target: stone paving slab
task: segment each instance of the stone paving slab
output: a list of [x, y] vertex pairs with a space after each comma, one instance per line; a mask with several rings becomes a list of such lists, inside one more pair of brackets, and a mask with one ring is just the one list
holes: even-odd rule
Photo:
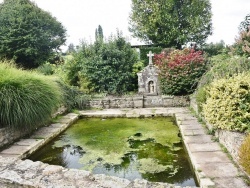
[[14, 145], [9, 148], [4, 150], [0, 153], [1, 156], [1, 154], [14, 155], [18, 155], [22, 156], [30, 149], [32, 148], [29, 146], [22, 146]]
[[61, 129], [59, 128], [48, 127], [44, 127], [40, 129], [31, 136], [32, 139], [43, 139], [50, 138], [56, 136], [60, 131], [61, 133]]
[[188, 129], [184, 131], [183, 130], [183, 135], [188, 136], [194, 136], [201, 135], [205, 135], [205, 133], [203, 129], [197, 129], [199, 130], [192, 129], [194, 130], [190, 129], [192, 130]]
[[181, 129], [182, 130], [189, 130], [187, 129], [196, 130], [204, 130], [204, 129], [200, 124], [196, 123], [188, 124], [184, 124], [180, 123], [179, 126]]
[[8, 159], [13, 159], [13, 161], [20, 159], [20, 155], [16, 154], [10, 154], [0, 153], [0, 158], [4, 158], [5, 160]]
[[198, 168], [203, 170], [201, 171], [208, 177], [213, 178], [217, 178], [222, 177], [220, 178], [229, 177], [236, 177], [240, 175], [239, 170], [230, 162], [228, 163], [199, 163]]
[[52, 128], [56, 128], [63, 129], [67, 127], [67, 124], [55, 123], [56, 124], [51, 124], [50, 127]]
[[215, 151], [213, 152], [193, 152], [191, 157], [194, 162], [198, 164], [207, 163], [215, 163], [219, 165], [219, 163], [231, 163], [231, 162], [225, 153], [221, 151]]
[[188, 121], [186, 120], [191, 121], [197, 121], [197, 118], [189, 114], [178, 114], [176, 117], [176, 119], [180, 121], [185, 121], [183, 120]]
[[102, 117], [125, 117], [126, 111], [125, 109], [125, 111], [118, 109], [104, 109], [106, 110], [94, 111], [80, 111], [80, 115], [84, 117], [97, 117], [95, 116]]
[[43, 139], [21, 139], [21, 140], [13, 144], [20, 146], [28, 146], [33, 147], [38, 144], [41, 144], [43, 141]]
[[206, 152], [217, 151], [221, 151], [221, 148], [218, 143], [212, 142], [208, 143], [189, 143], [188, 146], [190, 151], [193, 152]]
[[212, 138], [210, 135], [201, 135], [191, 136], [187, 136], [183, 135], [186, 137], [183, 137], [183, 139], [186, 144], [195, 143], [213, 143]]
[[249, 188], [249, 186], [247, 186], [241, 178], [233, 177], [235, 178], [229, 177], [227, 178], [214, 178], [213, 181], [215, 182], [215, 186], [213, 187], [224, 188]]

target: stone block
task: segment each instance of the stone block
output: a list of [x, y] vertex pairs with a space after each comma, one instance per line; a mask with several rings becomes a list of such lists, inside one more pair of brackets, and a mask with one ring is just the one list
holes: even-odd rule
[[196, 152], [192, 153], [190, 157], [195, 161], [192, 162], [196, 164], [207, 163], [222, 163], [223, 166], [223, 163], [229, 163], [231, 162], [228, 158], [226, 154], [221, 151], [215, 151], [213, 152]]
[[214, 142], [209, 142], [211, 143], [192, 143], [188, 144], [188, 147], [191, 152], [201, 152], [205, 151], [209, 152], [214, 151], [221, 151], [221, 148], [218, 143]]

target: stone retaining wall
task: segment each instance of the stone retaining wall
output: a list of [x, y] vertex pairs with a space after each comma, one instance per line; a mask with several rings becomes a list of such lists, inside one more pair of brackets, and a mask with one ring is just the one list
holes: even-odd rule
[[188, 96], [139, 96], [135, 97], [123, 97], [117, 98], [113, 97], [109, 97], [102, 99], [93, 99], [89, 101], [89, 107], [92, 108], [106, 109], [113, 108], [137, 108], [158, 107], [186, 107], [190, 105], [189, 98]]
[[219, 140], [220, 143], [227, 148], [228, 151], [234, 159], [236, 161], [238, 161], [239, 160], [238, 153], [240, 147], [246, 136], [246, 135], [241, 133], [228, 131], [224, 130], [217, 130], [215, 135]]
[[[33, 130], [12, 130], [8, 128], [0, 128], [0, 148], [2, 148], [11, 144], [15, 142], [15, 141], [20, 139], [30, 134], [34, 131], [39, 128], [39, 127]], [[68, 110], [65, 107], [60, 107], [57, 111], [56, 113], [52, 114], [53, 119], [55, 116], [63, 114]]]
[[29, 133], [25, 131], [11, 130], [7, 128], [1, 128], [0, 131], [0, 148], [1, 148], [7, 145], [12, 143], [16, 140], [22, 137], [23, 137]]

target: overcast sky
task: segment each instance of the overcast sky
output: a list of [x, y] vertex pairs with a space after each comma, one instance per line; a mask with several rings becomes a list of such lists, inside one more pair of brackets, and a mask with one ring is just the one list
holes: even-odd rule
[[[54, 16], [66, 27], [68, 36], [67, 41], [67, 45], [70, 43], [79, 44], [79, 39], [85, 39], [89, 41], [94, 39], [95, 30], [99, 24], [103, 27], [104, 37], [108, 37], [111, 33], [116, 33], [117, 28], [123, 32], [123, 34], [129, 38], [133, 45], [137, 42], [131, 38], [128, 29], [128, 19], [131, 8], [131, 0], [33, 0], [39, 7], [49, 12]], [[223, 39], [226, 44], [233, 44], [235, 37], [238, 33], [238, 27], [241, 21], [243, 21], [246, 15], [250, 13], [250, 0], [209, 0], [212, 4], [213, 22], [213, 35], [209, 37], [208, 42], [218, 42]], [[1, 3], [4, 0], [0, 0]]]

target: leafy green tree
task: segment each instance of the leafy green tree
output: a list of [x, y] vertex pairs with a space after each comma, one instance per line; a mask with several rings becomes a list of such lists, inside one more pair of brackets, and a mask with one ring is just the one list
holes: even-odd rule
[[246, 16], [244, 21], [241, 22], [239, 28], [239, 35], [235, 40], [235, 42], [232, 47], [232, 54], [236, 55], [247, 56], [245, 57], [250, 57], [250, 14]]
[[248, 14], [245, 18], [245, 20], [241, 22], [239, 27], [239, 31], [244, 31], [248, 32], [249, 31], [250, 21], [250, 14]]
[[72, 43], [70, 43], [67, 50], [67, 53], [70, 54], [74, 53], [76, 51], [75, 48], [74, 44]]
[[103, 41], [103, 36], [104, 38], [103, 34], [103, 30], [101, 26], [99, 24], [98, 27], [95, 32], [95, 40], [97, 41], [101, 40], [99, 41]]
[[212, 42], [208, 44], [205, 44], [202, 48], [202, 50], [208, 54], [210, 56], [214, 56], [222, 53], [227, 50], [225, 44], [225, 43], [222, 39], [220, 42], [216, 43], [212, 43]]
[[36, 67], [40, 65], [51, 57], [59, 48], [66, 40], [66, 31], [62, 24], [55, 19], [51, 14], [42, 10], [35, 4], [29, 0], [5, 0], [0, 6], [0, 58], [14, 59], [16, 63], [26, 68], [32, 68]]
[[133, 68], [134, 64], [138, 61], [138, 56], [134, 50], [131, 47], [129, 43], [127, 43], [122, 34], [118, 32], [117, 35], [109, 38], [108, 42], [103, 43], [103, 45], [99, 48], [97, 52], [92, 58], [88, 58], [86, 65], [86, 75], [87, 79], [90, 83], [90, 88], [94, 88], [93, 91], [98, 92], [105, 92], [111, 94], [120, 94], [124, 93], [128, 91], [132, 91], [135, 89], [137, 81], [135, 74], [133, 74]]
[[130, 15], [130, 25], [129, 29], [133, 34], [136, 37], [146, 42], [151, 42], [156, 45], [164, 47], [175, 47], [180, 49], [182, 45], [190, 41], [194, 41], [198, 44], [202, 44], [211, 33], [212, 28], [211, 11], [211, 5], [209, 0], [165, 0], [132, 0], [132, 11]]

